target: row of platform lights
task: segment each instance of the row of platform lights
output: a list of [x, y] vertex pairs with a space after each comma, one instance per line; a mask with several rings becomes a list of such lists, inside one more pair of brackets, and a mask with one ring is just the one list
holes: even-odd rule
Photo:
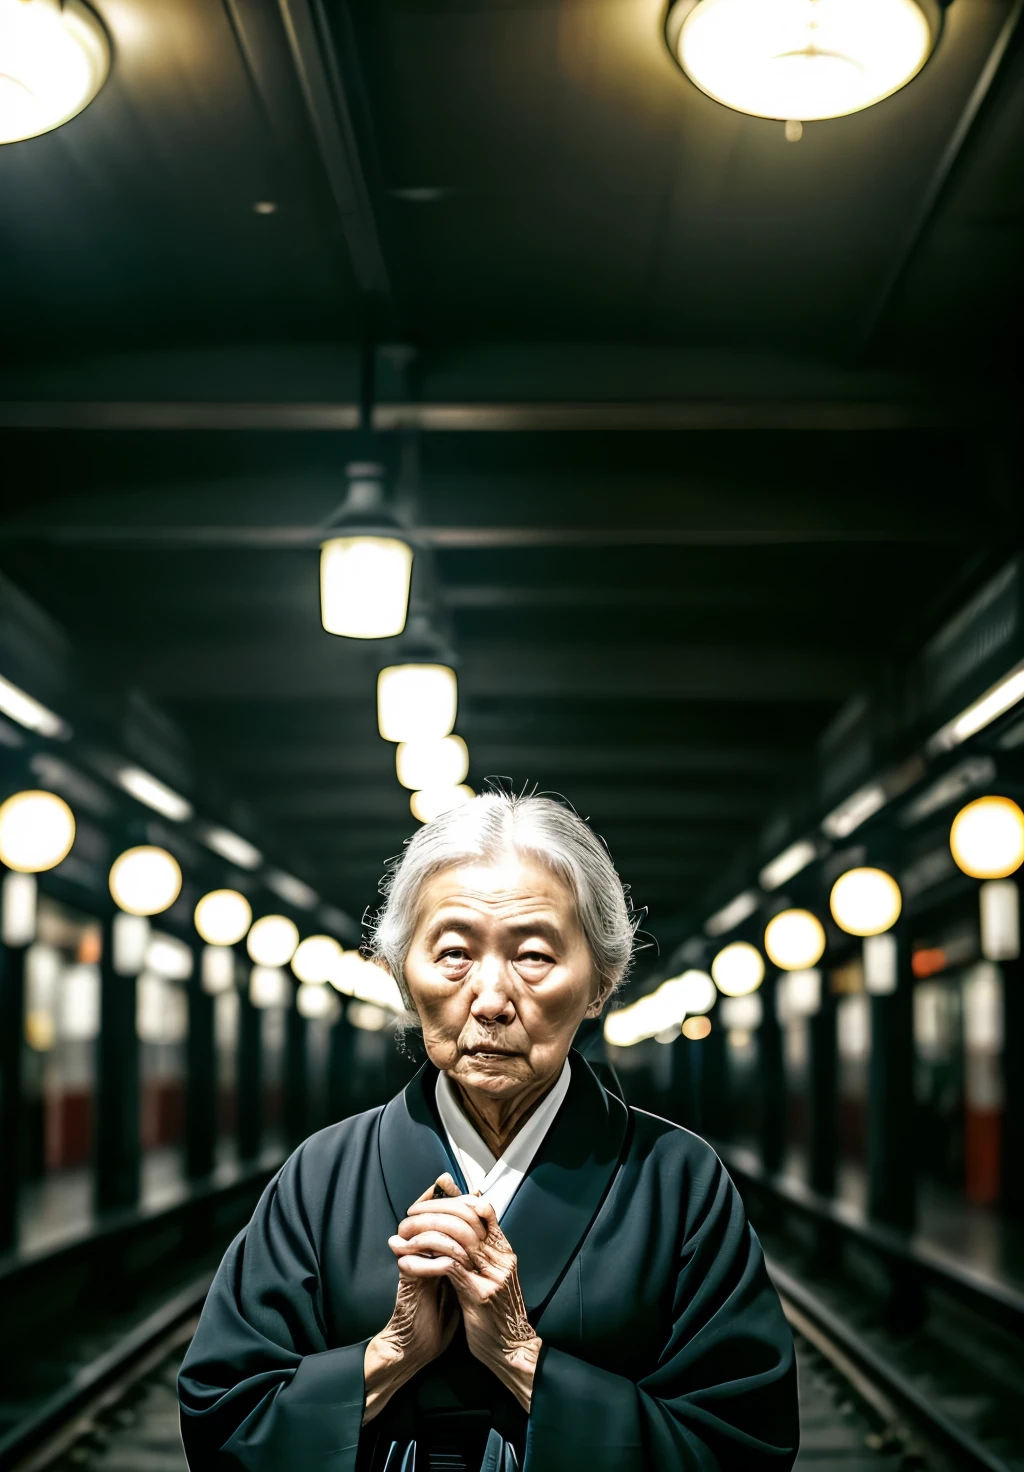
[[[371, 1028], [383, 1026], [389, 1014], [402, 1010], [397, 987], [388, 975], [326, 933], [301, 937], [296, 923], [284, 914], [268, 914], [254, 920], [249, 900], [236, 889], [216, 889], [202, 896], [194, 909], [194, 926], [203, 943], [201, 981], [211, 995], [233, 988], [235, 977], [233, 947], [244, 941], [251, 962], [249, 997], [258, 1008], [286, 1005], [291, 995], [283, 968], [289, 965], [299, 983], [295, 1003], [303, 1017], [316, 1018], [337, 1016], [336, 991], [357, 1001], [352, 1020]], [[129, 847], [114, 860], [109, 872], [109, 890], [119, 910], [113, 933], [113, 967], [120, 975], [139, 975], [145, 967], [171, 980], [184, 980], [192, 971], [191, 949], [171, 936], [150, 934], [150, 919], [171, 909], [181, 892], [183, 877], [178, 860], [164, 848], [151, 844]], [[57, 867], [70, 853], [76, 834], [75, 814], [64, 798], [48, 790], [23, 790], [0, 803], [0, 860], [7, 868], [2, 897], [2, 936], [7, 945], [29, 945], [35, 939], [36, 875]], [[185, 822], [194, 816], [188, 800], [140, 768], [127, 765], [116, 769], [116, 781], [128, 794], [172, 821]], [[67, 737], [71, 732], [62, 718], [9, 682], [0, 678], [0, 711], [43, 736]], [[202, 834], [208, 847], [240, 868], [254, 870], [262, 864], [262, 854], [250, 842], [226, 829], [206, 827]], [[302, 903], [315, 898], [309, 888], [286, 874], [267, 875], [268, 883]]]
[[[249, 995], [258, 1006], [277, 1005], [287, 996], [282, 969], [288, 963], [300, 982], [296, 1005], [305, 1016], [324, 1016], [330, 1009], [330, 993], [323, 990], [325, 982], [364, 1003], [394, 1012], [402, 1010], [396, 985], [385, 973], [325, 934], [300, 939], [295, 922], [279, 914], [253, 920], [250, 902], [238, 891], [223, 888], [202, 896], [194, 911], [194, 925], [204, 943], [203, 985], [213, 993], [233, 984], [231, 948], [245, 939], [252, 966]], [[406, 630], [414, 550], [384, 502], [381, 467], [356, 463], [348, 468], [348, 495], [320, 552], [321, 620], [327, 633], [366, 640], [393, 637]], [[457, 712], [457, 677], [453, 668], [423, 655], [437, 645], [421, 628], [406, 662], [381, 669], [376, 686], [380, 736], [395, 744], [398, 782], [412, 791], [409, 807], [422, 823], [474, 795], [464, 783], [469, 761], [466, 743], [452, 732]], [[183, 880], [178, 860], [164, 848], [144, 844], [127, 850], [114, 861], [109, 874], [110, 893], [123, 914], [117, 932], [122, 938], [114, 968], [129, 974], [142, 968], [150, 918], [168, 910], [178, 898]], [[0, 860], [17, 875], [29, 876], [57, 867], [69, 853], [75, 838], [75, 819], [69, 804], [55, 793], [32, 789], [13, 794], [0, 808]], [[117, 781], [129, 794], [175, 822], [192, 818], [192, 808], [186, 799], [140, 768], [118, 768]], [[67, 724], [28, 694], [0, 679], [0, 709], [30, 729], [49, 736], [68, 735]], [[9, 882], [5, 882], [5, 933], [29, 940], [34, 926], [35, 884]], [[207, 845], [244, 869], [258, 866], [263, 857], [248, 841], [224, 830], [209, 829]]]
[[[668, 1043], [681, 1035], [698, 1042], [712, 1032], [708, 1013], [722, 994], [722, 1025], [743, 1040], [762, 1020], [761, 999], [755, 995], [764, 978], [766, 957], [785, 977], [779, 1000], [780, 1015], [812, 1017], [820, 1008], [821, 978], [817, 966], [826, 949], [826, 935], [821, 920], [809, 910], [792, 908], [776, 913], [765, 926], [762, 951], [747, 941], [728, 942], [714, 957], [709, 973], [689, 969], [605, 1018], [605, 1039], [614, 1046], [628, 1047], [652, 1038]], [[950, 825], [949, 842], [952, 858], [964, 874], [982, 880], [979, 898], [982, 954], [990, 961], [1014, 959], [1020, 952], [1019, 893], [1011, 877], [1024, 863], [1024, 811], [1006, 796], [986, 795], [963, 806]], [[895, 877], [878, 867], [853, 867], [840, 875], [831, 888], [829, 908], [837, 927], [863, 940], [865, 990], [878, 996], [893, 992], [897, 984], [895, 943], [889, 933], [902, 911], [902, 895]], [[1024, 698], [1024, 665], [1015, 670], [934, 735], [926, 749], [930, 756], [951, 750]], [[827, 837], [843, 839], [884, 806], [889, 798], [879, 783], [860, 790], [821, 823]], [[770, 894], [789, 882], [819, 857], [819, 846], [810, 838], [792, 845], [759, 872], [760, 889]], [[749, 889], [707, 920], [704, 933], [713, 938], [727, 934], [752, 916], [761, 905], [761, 893]]]
[[[730, 109], [784, 122], [787, 140], [799, 140], [804, 122], [848, 115], [876, 104], [906, 85], [923, 68], [939, 39], [943, 10], [937, 0], [676, 0], [669, 6], [664, 37], [670, 54], [698, 89]], [[80, 113], [101, 90], [110, 71], [111, 45], [101, 21], [82, 0], [0, 0], [0, 49], [5, 57], [0, 89], [0, 142], [17, 142], [54, 129]]]

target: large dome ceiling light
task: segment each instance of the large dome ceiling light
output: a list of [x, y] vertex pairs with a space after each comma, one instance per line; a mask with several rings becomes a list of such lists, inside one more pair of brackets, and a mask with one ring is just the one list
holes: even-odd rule
[[729, 997], [744, 996], [757, 990], [763, 980], [765, 971], [763, 958], [758, 950], [747, 942], [738, 941], [725, 946], [714, 958], [711, 968], [711, 975], [719, 991]]
[[346, 467], [349, 482], [348, 495], [321, 546], [320, 576], [322, 625], [327, 632], [344, 637], [370, 639], [393, 637], [403, 632], [406, 622], [414, 550], [395, 516], [386, 505], [383, 486], [383, 466], [357, 462]]
[[707, 95], [736, 111], [791, 123], [846, 116], [875, 104], [903, 87], [920, 71], [934, 49], [941, 25], [941, 11], [935, 0], [680, 0], [670, 9], [665, 27], [670, 52], [688, 77]]
[[79, 0], [0, 0], [0, 143], [19, 142], [53, 130], [79, 114], [98, 95], [110, 71], [110, 46], [105, 30], [95, 13]]
[[201, 938], [209, 945], [232, 946], [245, 937], [252, 923], [252, 911], [248, 900], [240, 892], [230, 889], [219, 889], [205, 894], [196, 905], [194, 913], [194, 925]]

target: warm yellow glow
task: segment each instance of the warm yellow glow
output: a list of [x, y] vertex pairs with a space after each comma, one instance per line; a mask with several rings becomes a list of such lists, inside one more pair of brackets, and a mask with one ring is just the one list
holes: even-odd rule
[[10, 869], [25, 873], [37, 873], [54, 868], [67, 856], [74, 842], [76, 827], [73, 813], [65, 801], [53, 793], [37, 790], [27, 790], [13, 794], [0, 805], [0, 861]]
[[336, 1014], [340, 1004], [334, 994], [322, 985], [303, 983], [298, 987], [296, 995], [296, 1008], [300, 1015], [308, 1019], [317, 1020], [331, 1017]]
[[710, 1033], [712, 1029], [712, 1024], [709, 1018], [705, 1016], [693, 1016], [686, 1019], [682, 1025], [682, 1035], [689, 1040], [696, 1041], [705, 1039]]
[[173, 856], [163, 849], [155, 846], [138, 846], [125, 851], [114, 862], [109, 873], [109, 885], [111, 894], [119, 908], [129, 914], [140, 916], [150, 916], [167, 910], [177, 899], [181, 889], [182, 877], [180, 868]]
[[321, 610], [323, 627], [330, 633], [347, 637], [368, 639], [390, 637], [402, 632], [406, 621], [413, 554], [408, 544], [400, 539], [374, 536], [336, 537], [323, 543], [321, 551]]
[[101, 89], [109, 72], [110, 52], [106, 34], [93, 12], [77, 0], [0, 0], [0, 143], [9, 143], [31, 138], [60, 126], [82, 111]]
[[266, 915], [254, 922], [247, 936], [247, 951], [252, 961], [259, 965], [271, 967], [282, 967], [291, 960], [299, 941], [299, 932], [293, 921], [282, 915]]
[[291, 985], [285, 972], [279, 968], [258, 966], [253, 966], [250, 971], [249, 986], [249, 999], [251, 1004], [258, 1009], [286, 1007], [291, 999]]
[[725, 946], [712, 961], [711, 973], [718, 990], [728, 997], [743, 996], [755, 991], [761, 985], [764, 975], [764, 961], [759, 951], [747, 942], [738, 941]]
[[902, 898], [898, 884], [890, 875], [876, 868], [865, 867], [849, 870], [834, 883], [830, 898], [830, 910], [838, 926], [849, 934], [866, 937], [882, 933], [891, 928], [901, 912]]
[[305, 938], [298, 946], [291, 960], [292, 971], [300, 981], [314, 985], [321, 985], [329, 981], [337, 968], [342, 949], [335, 939], [326, 935], [316, 935]]
[[463, 739], [455, 734], [433, 741], [402, 743], [396, 748], [396, 769], [399, 782], [408, 789], [425, 790], [456, 787], [463, 783], [468, 773], [469, 763], [468, 749]]
[[954, 860], [964, 873], [980, 879], [999, 879], [1013, 874], [1024, 862], [1024, 814], [1018, 804], [1005, 797], [985, 796], [970, 803], [959, 812], [953, 822], [950, 834], [950, 846]]
[[455, 723], [457, 708], [457, 678], [453, 669], [441, 664], [407, 664], [386, 667], [379, 672], [377, 688], [378, 724], [381, 737], [392, 742], [411, 742], [440, 739], [450, 734]]
[[196, 907], [194, 915], [195, 927], [202, 939], [209, 945], [231, 946], [237, 943], [246, 935], [252, 920], [251, 906], [246, 898], [238, 892], [230, 889], [222, 889], [210, 892], [201, 898]]
[[426, 823], [455, 807], [463, 805], [476, 795], [472, 788], [464, 784], [454, 787], [433, 788], [421, 791], [413, 792], [410, 798], [410, 808], [413, 815], [419, 822]]
[[843, 116], [871, 106], [905, 85], [925, 64], [934, 43], [933, 29], [921, 5], [912, 0], [697, 0], [682, 0], [668, 24], [678, 60], [689, 77], [707, 94], [734, 110], [768, 118], [803, 121]]
[[825, 932], [818, 918], [804, 909], [790, 909], [779, 913], [767, 924], [764, 937], [765, 952], [776, 967], [788, 971], [801, 971], [815, 966], [824, 953], [826, 942]]
[[387, 1026], [390, 1020], [389, 1013], [374, 1004], [361, 1001], [354, 1001], [349, 1004], [347, 1011], [348, 1020], [358, 1029], [372, 1032], [381, 1031]]

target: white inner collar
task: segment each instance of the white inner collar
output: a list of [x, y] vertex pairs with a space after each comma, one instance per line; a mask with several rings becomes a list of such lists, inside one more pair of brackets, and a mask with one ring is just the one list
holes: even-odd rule
[[478, 1192], [491, 1203], [500, 1218], [529, 1168], [565, 1097], [572, 1076], [568, 1058], [554, 1084], [499, 1158], [495, 1157], [459, 1104], [455, 1085], [442, 1073], [438, 1076], [435, 1095], [439, 1113], [451, 1148], [471, 1192]]

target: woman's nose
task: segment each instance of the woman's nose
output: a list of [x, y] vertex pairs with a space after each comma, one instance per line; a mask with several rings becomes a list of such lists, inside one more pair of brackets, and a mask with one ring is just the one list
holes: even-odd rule
[[513, 1020], [515, 1012], [507, 979], [504, 958], [485, 957], [477, 970], [475, 992], [471, 1006], [471, 1013], [477, 1020], [489, 1022]]

